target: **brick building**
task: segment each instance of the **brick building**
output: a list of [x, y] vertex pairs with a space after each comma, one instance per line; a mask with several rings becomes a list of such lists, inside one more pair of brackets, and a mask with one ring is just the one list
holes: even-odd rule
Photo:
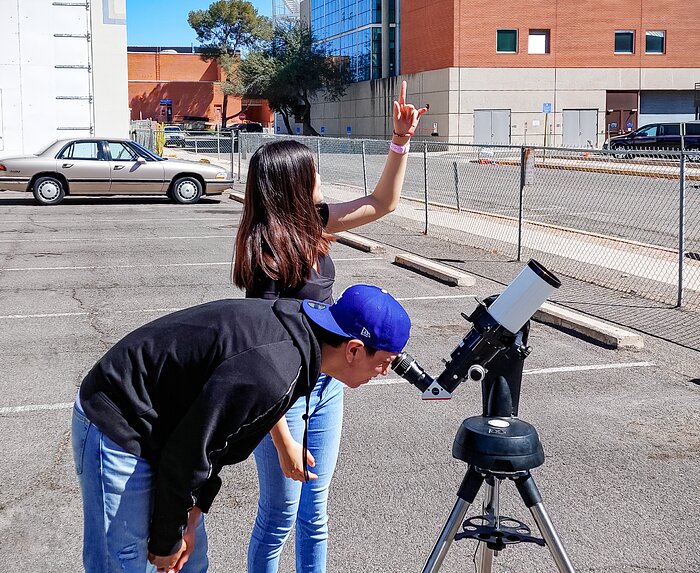
[[[223, 103], [223, 95], [218, 84], [223, 78], [223, 72], [215, 61], [205, 61], [193, 48], [129, 47], [127, 55], [128, 59], [129, 99], [132, 119], [152, 119], [168, 123], [204, 122], [212, 126], [220, 123]], [[271, 112], [266, 102], [259, 100], [249, 100], [229, 95], [226, 114], [230, 117], [243, 110], [247, 121], [259, 122], [265, 127], [271, 126]], [[240, 119], [232, 118], [227, 123], [238, 123]]]
[[[596, 0], [569, 0], [520, 2], [504, 0], [490, 6], [474, 0], [378, 0], [371, 5], [397, 12], [399, 76], [354, 84], [342, 102], [314, 106], [314, 124], [324, 125], [326, 133], [345, 134], [348, 126], [354, 135], [388, 135], [390, 123], [387, 111], [400, 79], [408, 79], [411, 102], [431, 104], [430, 112], [422, 119], [423, 134], [438, 133], [438, 138], [456, 142], [538, 144], [600, 147], [607, 135], [625, 132], [649, 122], [691, 120], [698, 116], [697, 97], [700, 91], [700, 14], [682, 0], [671, 0], [662, 3], [639, 0], [619, 0], [613, 3]], [[302, 15], [318, 30], [353, 29], [353, 0], [302, 0]], [[338, 2], [343, 4], [341, 11], [330, 10]], [[339, 19], [338, 26], [330, 26], [329, 18]], [[384, 59], [380, 48], [374, 60]]]

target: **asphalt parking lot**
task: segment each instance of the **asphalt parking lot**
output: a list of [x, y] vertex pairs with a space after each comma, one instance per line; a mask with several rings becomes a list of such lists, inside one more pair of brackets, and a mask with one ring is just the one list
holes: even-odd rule
[[[219, 298], [243, 296], [229, 281], [233, 243], [241, 206], [225, 197], [207, 198], [192, 206], [180, 206], [159, 198], [69, 198], [56, 207], [36, 207], [28, 194], [0, 192], [0, 569], [11, 571], [80, 571], [81, 507], [70, 447], [70, 406], [81, 378], [110, 345], [134, 328], [167, 312]], [[540, 324], [533, 324], [530, 341], [533, 351], [526, 363], [520, 409], [521, 417], [537, 426], [547, 457], [543, 466], [533, 471], [547, 508], [577, 571], [647, 573], [700, 571], [700, 489], [696, 474], [700, 455], [699, 354], [647, 336], [643, 351], [611, 350]], [[329, 573], [420, 571], [454, 502], [466, 465], [450, 457], [453, 438], [463, 418], [481, 413], [479, 388], [464, 383], [449, 402], [421, 402], [418, 390], [391, 374], [359, 389], [345, 391], [344, 439], [330, 497]], [[450, 287], [392, 264], [393, 254], [371, 255], [337, 244], [332, 250], [338, 274], [336, 292], [357, 281], [383, 286], [404, 303], [414, 323], [409, 350], [433, 375], [469, 328], [459, 313], [473, 310], [475, 298], [501, 291], [503, 286], [480, 277], [475, 287]], [[211, 571], [244, 572], [247, 541], [254, 517], [257, 489], [255, 466], [250, 460], [222, 472], [224, 485], [208, 517]], [[496, 560], [494, 572], [556, 572], [548, 550], [528, 543], [507, 548]], [[473, 572], [474, 541], [453, 543], [441, 572]], [[510, 483], [502, 487], [501, 511], [535, 526]], [[386, 222], [386, 236], [402, 234], [405, 245], [420, 243], [421, 235]], [[284, 551], [281, 571], [294, 571], [292, 540]], [[445, 244], [446, 255], [458, 248]]]

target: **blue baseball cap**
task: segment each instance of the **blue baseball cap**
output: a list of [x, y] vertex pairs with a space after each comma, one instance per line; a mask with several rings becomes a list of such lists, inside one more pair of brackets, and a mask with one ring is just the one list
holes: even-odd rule
[[310, 320], [325, 330], [345, 338], [361, 340], [365, 345], [374, 349], [397, 353], [402, 351], [410, 336], [410, 319], [404, 308], [385, 290], [372, 285], [360, 284], [348, 287], [332, 305], [306, 299], [302, 304], [303, 311]]

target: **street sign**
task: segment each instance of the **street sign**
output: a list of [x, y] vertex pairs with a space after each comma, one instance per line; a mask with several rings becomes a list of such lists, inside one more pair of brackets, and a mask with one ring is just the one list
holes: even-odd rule
[[296, 130], [296, 134], [300, 134], [301, 132], [301, 130], [299, 126], [297, 126], [295, 132]]
[[238, 118], [240, 119], [238, 120], [244, 121], [246, 118], [246, 114], [242, 113], [240, 114], [239, 114]]
[[320, 128], [320, 133], [323, 134], [325, 133], [325, 128], [326, 127], [322, 126]]
[[160, 105], [172, 105], [172, 99], [161, 99], [160, 101]]
[[278, 125], [276, 129], [277, 132], [280, 132], [281, 130], [281, 126]]
[[348, 136], [351, 135], [352, 128], [350, 127], [352, 126], [347, 126], [346, 129], [346, 133]]
[[552, 111], [552, 103], [550, 102], [545, 102], [544, 104], [543, 102], [542, 111], [544, 113], [551, 113]]
[[627, 129], [633, 129], [634, 125], [633, 122], [629, 121], [628, 121], [626, 125]]
[[617, 129], [618, 127], [618, 123], [616, 122], [612, 122], [609, 124], [609, 128], [612, 129]]

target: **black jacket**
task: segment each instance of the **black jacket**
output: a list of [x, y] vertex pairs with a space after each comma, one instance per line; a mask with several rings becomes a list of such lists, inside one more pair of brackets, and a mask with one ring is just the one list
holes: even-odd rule
[[297, 398], [309, 393], [318, 377], [320, 366], [320, 348], [300, 308], [300, 301], [282, 299], [276, 300], [231, 299], [212, 302], [167, 315], [137, 329], [115, 344], [93, 368], [81, 383], [80, 400], [87, 417], [110, 438], [130, 453], [145, 458], [154, 466], [154, 506], [148, 549], [156, 555], [168, 555], [177, 550], [187, 519], [187, 512], [195, 505], [207, 512], [221, 484], [218, 474], [223, 466], [243, 461]]

